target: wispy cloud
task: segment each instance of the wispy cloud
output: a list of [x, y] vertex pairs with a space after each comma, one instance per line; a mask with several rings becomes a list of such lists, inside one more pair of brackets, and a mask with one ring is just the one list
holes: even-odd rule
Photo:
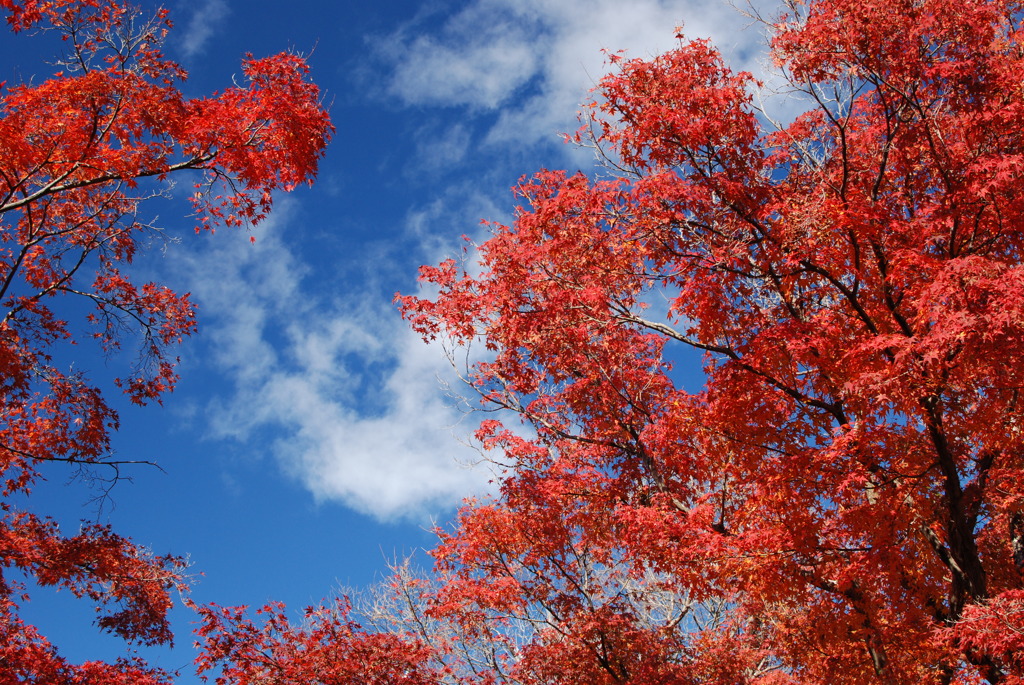
[[416, 149], [417, 171], [430, 171], [460, 164], [466, 157], [470, 149], [471, 141], [471, 133], [467, 126], [457, 122], [446, 126], [435, 122], [421, 128], [416, 135]]
[[261, 451], [274, 453], [283, 469], [297, 479], [318, 499], [338, 501], [381, 520], [408, 518], [423, 521], [428, 515], [458, 504], [464, 497], [487, 490], [488, 470], [467, 468], [481, 456], [464, 442], [473, 430], [457, 405], [440, 390], [441, 381], [457, 384], [454, 371], [441, 350], [424, 344], [400, 319], [389, 300], [353, 285], [344, 293], [314, 287], [305, 279], [312, 274], [280, 235], [289, 222], [288, 203], [283, 203], [272, 220], [261, 226], [255, 246], [242, 234], [222, 230], [214, 240], [173, 246], [172, 261], [200, 304], [209, 359], [234, 389], [213, 398], [204, 411], [212, 437], [235, 440]]
[[191, 58], [203, 53], [208, 42], [213, 36], [218, 27], [229, 14], [230, 10], [226, 0], [203, 0], [197, 4], [181, 38], [181, 50], [186, 58]]
[[421, 17], [375, 43], [378, 55], [392, 67], [386, 87], [389, 95], [411, 105], [466, 108], [470, 114], [499, 113], [484, 139], [493, 146], [533, 144], [555, 140], [557, 134], [576, 129], [575, 111], [607, 68], [602, 50], [626, 50], [630, 56], [644, 57], [656, 54], [675, 46], [675, 27], [682, 25], [690, 38], [712, 38], [740, 69], [759, 71], [761, 52], [750, 48], [758, 39], [757, 27], [750, 31], [751, 19], [724, 2], [649, 0], [596, 0], [585, 4], [535, 0], [475, 0], [446, 19], [434, 33], [424, 33], [425, 18]]
[[395, 67], [387, 90], [408, 103], [447, 106], [465, 106], [481, 109], [492, 109], [504, 104], [518, 88], [535, 76], [542, 67], [542, 53], [534, 48], [545, 39], [545, 27], [520, 6], [500, 0], [478, 0], [448, 19], [436, 34], [424, 33], [418, 22], [408, 24], [379, 44], [380, 54]]

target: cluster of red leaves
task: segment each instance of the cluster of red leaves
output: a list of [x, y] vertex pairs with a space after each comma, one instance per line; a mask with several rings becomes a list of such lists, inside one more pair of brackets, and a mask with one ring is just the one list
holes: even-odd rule
[[[185, 567], [183, 560], [171, 556], [155, 557], [103, 526], [85, 526], [76, 536], [64, 537], [55, 523], [26, 512], [18, 512], [3, 504], [4, 518], [0, 527], [0, 551], [5, 569], [16, 569], [42, 587], [58, 587], [93, 602], [99, 615], [97, 626], [132, 642], [146, 645], [171, 643], [172, 635], [167, 615], [171, 605], [169, 593], [181, 586], [181, 575]], [[23, 622], [18, 615], [18, 601], [22, 588], [6, 576], [0, 576], [0, 683], [38, 682], [53, 683], [147, 683], [169, 682], [166, 675], [138, 660], [126, 660], [111, 664], [96, 661], [78, 665], [68, 663], [36, 628]]]
[[290, 624], [280, 604], [267, 605], [255, 613], [262, 618], [259, 626], [245, 617], [245, 607], [233, 608], [204, 607], [200, 609], [202, 623], [197, 633], [203, 641], [203, 652], [197, 661], [200, 673], [220, 668], [221, 674], [216, 680], [217, 685], [306, 685], [310, 683], [359, 683], [363, 685], [434, 685], [441, 680], [443, 674], [428, 664], [428, 650], [409, 637], [395, 634], [367, 632], [348, 618], [349, 605], [340, 600], [332, 606], [306, 609], [304, 626], [295, 627]]
[[[35, 628], [20, 621], [17, 608], [25, 594], [14, 570], [38, 585], [63, 588], [98, 605], [98, 627], [141, 645], [171, 642], [167, 618], [171, 591], [182, 590], [183, 561], [172, 556], [156, 556], [103, 527], [90, 526], [67, 538], [52, 520], [16, 509], [7, 499], [28, 495], [41, 462], [67, 462], [75, 468], [109, 469], [116, 480], [120, 463], [110, 456], [111, 433], [118, 428], [118, 416], [79, 363], [67, 369], [78, 343], [91, 339], [104, 351], [115, 351], [124, 339], [140, 341], [139, 356], [130, 373], [114, 381], [135, 404], [157, 401], [176, 384], [174, 346], [196, 329], [190, 298], [155, 283], [135, 284], [125, 269], [145, 242], [159, 235], [139, 215], [146, 200], [166, 190], [165, 180], [192, 175], [197, 225], [257, 223], [271, 207], [272, 193], [312, 179], [332, 128], [302, 58], [289, 54], [244, 61], [243, 70], [248, 83], [207, 98], [187, 99], [177, 87], [187, 74], [160, 52], [170, 22], [162, 9], [148, 22], [121, 0], [0, 0], [0, 10], [13, 32], [60, 38], [62, 71], [39, 83], [0, 84], [0, 473], [3, 479], [0, 529], [0, 682], [137, 683], [167, 681], [167, 676], [141, 662], [68, 664]], [[69, 315], [92, 308], [79, 323]]]

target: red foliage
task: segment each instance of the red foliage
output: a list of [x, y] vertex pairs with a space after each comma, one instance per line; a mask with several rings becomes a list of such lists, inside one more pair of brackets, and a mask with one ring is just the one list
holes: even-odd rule
[[221, 675], [214, 681], [219, 685], [306, 685], [310, 683], [359, 683], [363, 685], [435, 685], [443, 675], [427, 664], [429, 651], [412, 638], [395, 634], [366, 632], [348, 618], [349, 606], [343, 601], [332, 606], [306, 609], [304, 627], [293, 627], [289, 623], [280, 604], [267, 605], [256, 612], [264, 618], [259, 626], [244, 617], [245, 607], [227, 609], [215, 607], [201, 608], [202, 624], [197, 632], [202, 640], [203, 653], [198, 660], [200, 674], [220, 667]]
[[[0, 0], [0, 8], [13, 31], [62, 38], [63, 71], [35, 84], [0, 84], [0, 365], [0, 468], [3, 498], [28, 495], [41, 462], [66, 462], [80, 468], [109, 468], [116, 479], [120, 462], [110, 458], [110, 437], [119, 417], [84, 371], [60, 361], [75, 353], [71, 346], [92, 338], [103, 350], [116, 350], [124, 339], [140, 339], [139, 357], [130, 374], [115, 381], [135, 404], [157, 400], [175, 385], [173, 346], [196, 329], [190, 299], [155, 283], [134, 284], [124, 270], [154, 230], [138, 216], [145, 199], [161, 192], [167, 179], [190, 174], [197, 185], [193, 203], [199, 225], [257, 223], [271, 207], [272, 192], [312, 180], [332, 128], [302, 58], [289, 54], [244, 61], [247, 84], [208, 98], [188, 99], [177, 89], [186, 72], [161, 54], [161, 41], [171, 25], [164, 10], [147, 22], [121, 0]], [[53, 521], [3, 502], [0, 529], [0, 682], [94, 683], [165, 682], [166, 676], [140, 662], [68, 664], [34, 627], [22, 624], [17, 612], [24, 593], [9, 569], [17, 569], [41, 586], [59, 586], [104, 608], [97, 626], [141, 645], [171, 642], [167, 618], [171, 591], [182, 588], [183, 561], [172, 556], [156, 556], [101, 526], [87, 526], [74, 536], [64, 536]], [[81, 309], [76, 300], [93, 308], [78, 327], [70, 316]]]
[[[1024, 442], [1020, 393], [1024, 385], [1024, 90], [1023, 7], [1017, 2], [811, 0], [797, 3], [771, 27], [774, 60], [811, 109], [777, 130], [753, 106], [751, 75], [732, 73], [706, 41], [692, 42], [651, 60], [616, 60], [617, 71], [603, 80], [577, 141], [597, 145], [616, 174], [612, 181], [543, 170], [516, 188], [524, 206], [479, 249], [482, 270], [446, 262], [421, 274], [440, 291], [434, 299], [400, 298], [404, 314], [424, 336], [484, 341], [494, 358], [477, 366], [473, 382], [488, 406], [511, 410], [524, 426], [486, 421], [479, 436], [506, 469], [497, 501], [468, 505], [435, 554], [447, 581], [435, 611], [479, 634], [500, 638], [516, 620], [531, 626], [514, 651], [506, 675], [515, 682], [1021, 682], [1020, 598], [1024, 568]], [[705, 387], [689, 393], [672, 365], [686, 347], [704, 353]]]

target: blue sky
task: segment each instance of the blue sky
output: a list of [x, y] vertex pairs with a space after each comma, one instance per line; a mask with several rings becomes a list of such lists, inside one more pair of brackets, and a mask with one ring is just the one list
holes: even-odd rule
[[[162, 407], [122, 408], [122, 430], [114, 442], [121, 458], [156, 460], [165, 472], [141, 466], [115, 487], [101, 512], [91, 503], [88, 484], [54, 468], [32, 498], [33, 509], [57, 515], [67, 528], [97, 517], [158, 553], [188, 554], [197, 580], [191, 597], [198, 602], [259, 605], [278, 598], [297, 612], [344, 586], [363, 587], [385, 570], [386, 559], [432, 545], [431, 522], [445, 522], [463, 497], [487, 495], [491, 474], [467, 441], [477, 419], [459, 408], [457, 377], [439, 345], [427, 346], [405, 327], [391, 302], [395, 292], [415, 293], [417, 267], [459, 253], [462, 234], [483, 241], [481, 219], [507, 221], [514, 206], [509, 189], [521, 175], [542, 168], [590, 169], [592, 154], [563, 144], [558, 134], [575, 130], [577, 105], [605, 71], [603, 48], [645, 57], [673, 47], [676, 26], [683, 24], [689, 37], [712, 37], [737, 67], [760, 73], [759, 29], [727, 5], [683, 0], [505, 0], [337, 2], [318, 0], [175, 0], [169, 6], [176, 24], [167, 48], [192, 74], [185, 91], [196, 96], [229, 85], [243, 54], [265, 55], [288, 49], [309, 54], [315, 80], [323, 88], [337, 131], [315, 186], [279, 198], [273, 217], [256, 229], [254, 246], [244, 231], [221, 229], [214, 235], [192, 235], [184, 201], [153, 206], [172, 241], [139, 261], [139, 273], [193, 293], [199, 305], [200, 333], [181, 347], [181, 385]], [[37, 591], [28, 611], [72, 660], [117, 655], [122, 644], [96, 634], [89, 609], [67, 598]], [[0, 51], [8, 65], [0, 79], [48, 75], [30, 39], [2, 34]], [[191, 672], [191, 614], [177, 610], [178, 648], [149, 653], [163, 667]], [[82, 360], [98, 377], [109, 373], [102, 360]]]

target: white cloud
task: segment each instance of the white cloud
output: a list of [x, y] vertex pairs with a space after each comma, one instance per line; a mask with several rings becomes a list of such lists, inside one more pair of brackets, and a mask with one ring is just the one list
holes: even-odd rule
[[[466, 496], [485, 492], [489, 475], [485, 469], [470, 469], [465, 465], [479, 460], [479, 453], [459, 441], [472, 434], [472, 424], [459, 425], [465, 415], [439, 388], [439, 377], [458, 383], [442, 351], [426, 345], [400, 319], [391, 302], [357, 288], [333, 296], [303, 279], [309, 273], [278, 233], [289, 218], [288, 202], [278, 206], [273, 218], [261, 226], [254, 246], [243, 233], [225, 230], [197, 247], [176, 246], [173, 262], [185, 271], [188, 286], [199, 303], [208, 348], [215, 351], [212, 361], [233, 385], [233, 391], [215, 398], [205, 412], [214, 436], [237, 440], [256, 449], [272, 451], [285, 469], [319, 499], [337, 501], [383, 520], [407, 518], [423, 521], [428, 514], [458, 504]], [[266, 446], [265, 435], [277, 436]]]
[[388, 90], [407, 103], [491, 109], [502, 104], [537, 72], [541, 55], [535, 49], [541, 28], [514, 4], [499, 0], [478, 0], [447, 20], [438, 35], [423, 34], [417, 24], [408, 25], [382, 43], [380, 51], [395, 67]]
[[440, 395], [438, 378], [444, 358], [439, 349], [428, 347], [405, 330], [387, 330], [397, 364], [378, 387], [365, 389], [385, 405], [380, 414], [367, 416], [355, 409], [362, 398], [353, 398], [352, 404], [323, 400], [331, 398], [310, 374], [299, 374], [275, 383], [276, 404], [289, 412], [288, 420], [300, 428], [297, 435], [279, 443], [279, 451], [294, 472], [318, 498], [342, 500], [354, 508], [381, 518], [423, 515], [432, 506], [451, 506], [470, 494], [480, 494], [487, 477], [485, 471], [466, 468], [480, 457], [455, 438], [470, 433], [471, 426], [458, 424], [462, 416]]
[[469, 151], [471, 142], [471, 134], [467, 127], [459, 122], [446, 127], [436, 125], [424, 126], [418, 133], [416, 137], [416, 152], [418, 171], [430, 171], [456, 165], [463, 161]]
[[630, 56], [645, 57], [673, 48], [675, 27], [682, 25], [689, 38], [712, 38], [736, 70], [764, 71], [758, 61], [764, 52], [750, 47], [763, 41], [749, 18], [724, 2], [698, 2], [694, 0], [596, 0], [583, 4], [552, 0], [476, 0], [446, 19], [437, 34], [422, 34], [425, 18], [420, 18], [379, 42], [378, 52], [394, 69], [387, 86], [389, 94], [408, 104], [467, 108], [472, 112], [497, 112], [499, 116], [486, 139], [495, 146], [535, 144], [576, 129], [575, 113], [588, 92], [608, 69], [602, 50], [627, 50]]
[[181, 38], [181, 49], [186, 58], [191, 58], [201, 54], [220, 23], [227, 17], [230, 11], [226, 0], [202, 0], [196, 7]]

